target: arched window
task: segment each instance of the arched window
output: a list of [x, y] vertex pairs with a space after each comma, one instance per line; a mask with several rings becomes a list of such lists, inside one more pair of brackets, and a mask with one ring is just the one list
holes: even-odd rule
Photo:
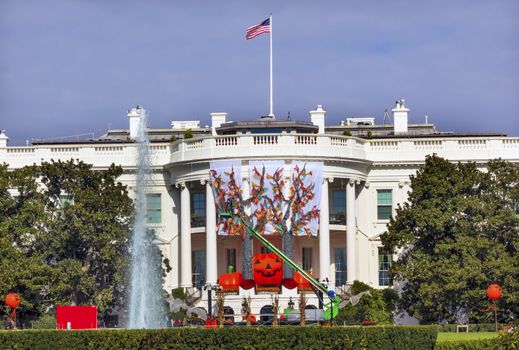
[[273, 310], [272, 305], [264, 305], [260, 310], [260, 321], [263, 322], [271, 322], [273, 319]]
[[234, 314], [235, 314], [233, 309], [232, 308], [228, 306], [224, 306], [223, 311], [224, 311], [225, 319], [225, 323], [234, 323]]

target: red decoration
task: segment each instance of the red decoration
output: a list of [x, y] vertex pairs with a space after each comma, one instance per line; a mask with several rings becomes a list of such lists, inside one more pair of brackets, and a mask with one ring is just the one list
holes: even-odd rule
[[502, 295], [502, 291], [501, 287], [497, 284], [491, 284], [487, 289], [486, 293], [489, 299], [490, 299], [493, 301], [497, 301]]
[[234, 273], [229, 273], [220, 275], [218, 280], [219, 284], [223, 289], [224, 291], [227, 290], [234, 290], [238, 289], [242, 281], [242, 273], [236, 272], [232, 272]]
[[294, 279], [297, 284], [297, 288], [300, 289], [305, 290], [309, 290], [311, 289], [310, 284], [306, 278], [301, 274], [297, 271], [295, 271], [294, 275]]
[[282, 281], [283, 277], [283, 262], [276, 254], [272, 253], [267, 253], [265, 254], [258, 254], [253, 257], [253, 269], [254, 279], [257, 286], [275, 286], [279, 285]]
[[97, 306], [56, 306], [56, 323], [58, 329], [95, 329], [98, 327], [97, 320]]
[[242, 279], [241, 284], [240, 282], [240, 287], [246, 290], [247, 290], [251, 289], [255, 287], [255, 281], [252, 279]]
[[297, 284], [294, 278], [287, 278], [282, 280], [282, 285], [286, 288], [291, 290], [297, 287]]
[[205, 328], [216, 328], [217, 326], [217, 318], [210, 318], [210, 317], [206, 319], [205, 324]]
[[14, 309], [18, 307], [21, 301], [20, 296], [16, 293], [9, 293], [6, 295], [5, 302], [7, 306], [8, 306], [12, 309]]

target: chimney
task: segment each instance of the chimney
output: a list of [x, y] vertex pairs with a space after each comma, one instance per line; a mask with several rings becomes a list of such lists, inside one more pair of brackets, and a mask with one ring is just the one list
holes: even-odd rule
[[136, 139], [138, 135], [139, 125], [141, 118], [146, 116], [146, 110], [140, 107], [141, 106], [136, 106], [136, 107], [129, 110], [128, 109], [129, 127], [129, 135], [131, 139]]
[[405, 99], [401, 99], [396, 101], [396, 106], [392, 110], [393, 117], [394, 123], [394, 133], [397, 134], [408, 133], [408, 115], [409, 109], [405, 107]]
[[0, 130], [0, 148], [6, 148], [8, 143], [9, 139], [5, 133], [5, 130]]
[[226, 121], [228, 114], [224, 112], [212, 112], [214, 113], [210, 113], [211, 117], [211, 121], [212, 135], [216, 135], [216, 128], [220, 127], [222, 124], [226, 123]]
[[311, 111], [309, 112], [311, 121], [313, 124], [319, 127], [318, 133], [320, 134], [324, 134], [325, 130], [325, 116], [326, 112], [323, 108], [322, 105], [318, 105], [316, 109], [316, 110]]

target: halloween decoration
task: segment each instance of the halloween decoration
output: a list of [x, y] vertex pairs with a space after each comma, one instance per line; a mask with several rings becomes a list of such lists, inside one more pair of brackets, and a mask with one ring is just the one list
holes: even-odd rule
[[294, 279], [297, 285], [297, 288], [300, 290], [311, 290], [310, 284], [309, 284], [308, 280], [301, 275], [298, 271], [295, 271], [294, 275]]
[[282, 282], [283, 274], [283, 262], [276, 254], [272, 253], [267, 253], [263, 254], [258, 254], [254, 256], [252, 261], [253, 265], [253, 269], [254, 279], [257, 286], [278, 286]]
[[502, 296], [502, 291], [501, 287], [497, 284], [491, 284], [487, 289], [486, 293], [489, 299], [490, 299], [495, 302], [496, 301]]
[[8, 293], [6, 296], [5, 301], [6, 305], [10, 307], [12, 309], [14, 309], [18, 307], [20, 303], [20, 296], [16, 293]]
[[233, 273], [229, 273], [220, 275], [218, 281], [220, 286], [222, 287], [223, 291], [227, 291], [238, 290], [240, 285], [242, 281], [242, 273], [236, 272], [231, 272]]

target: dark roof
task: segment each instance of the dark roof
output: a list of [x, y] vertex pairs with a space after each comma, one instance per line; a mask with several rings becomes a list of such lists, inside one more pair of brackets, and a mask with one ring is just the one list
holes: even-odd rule
[[305, 130], [305, 131], [313, 133], [318, 131], [318, 127], [312, 123], [307, 121], [287, 120], [280, 120], [270, 117], [262, 117], [258, 119], [246, 121], [240, 121], [224, 123], [219, 127], [215, 129], [218, 134], [228, 134], [233, 132], [235, 133], [240, 130], [248, 129], [288, 129], [288, 128], [301, 131]]

